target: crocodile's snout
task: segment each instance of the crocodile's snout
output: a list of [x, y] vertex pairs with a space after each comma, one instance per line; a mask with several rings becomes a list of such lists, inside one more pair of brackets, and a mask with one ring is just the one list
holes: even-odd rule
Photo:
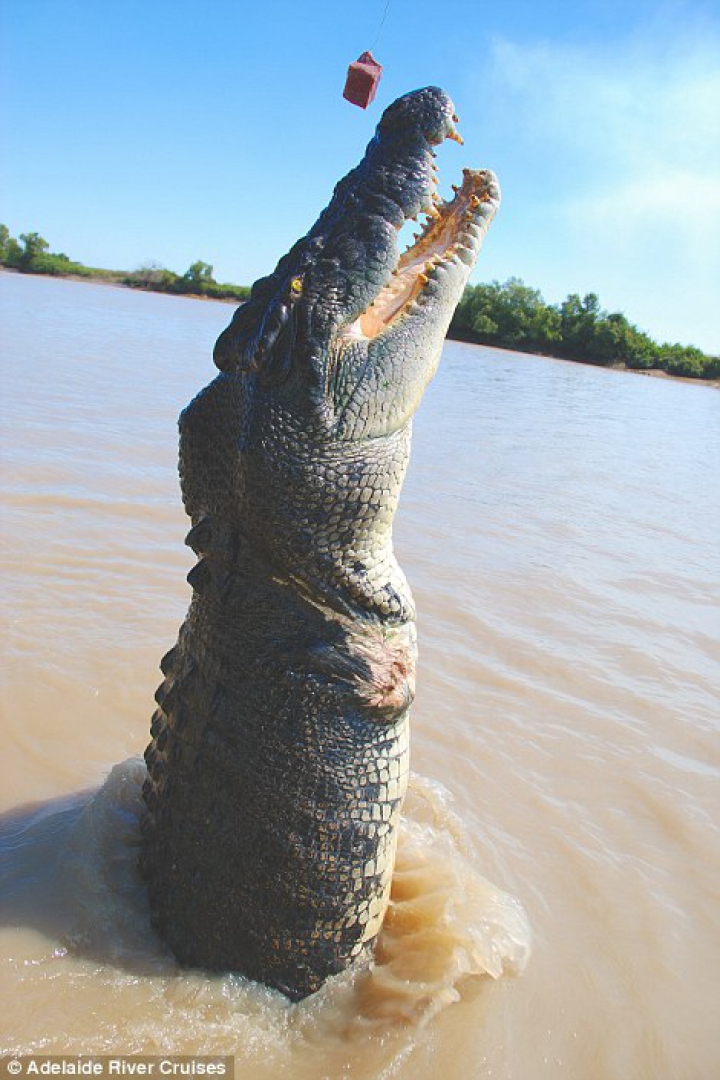
[[419, 132], [430, 145], [437, 145], [447, 138], [458, 138], [456, 126], [458, 119], [452, 101], [444, 91], [437, 87], [428, 87], [408, 94], [398, 99], [386, 109], [378, 126], [378, 133], [389, 138], [405, 137], [412, 132]]

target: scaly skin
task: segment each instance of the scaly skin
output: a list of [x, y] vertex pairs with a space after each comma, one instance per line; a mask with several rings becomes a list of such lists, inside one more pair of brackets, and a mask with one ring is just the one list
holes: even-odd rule
[[[446, 331], [500, 197], [493, 174], [466, 170], [463, 185], [450, 204], [434, 196], [434, 145], [456, 136], [452, 103], [442, 91], [430, 87], [401, 98], [387, 110], [361, 164], [342, 181], [315, 226], [254, 289], [216, 345], [215, 360], [222, 373], [185, 409], [180, 422], [180, 470], [184, 504], [193, 524], [187, 541], [201, 559], [188, 578], [195, 592], [177, 644], [165, 658], [148, 750], [141, 869], [146, 878], [154, 924], [183, 964], [243, 973], [299, 1000], [369, 949], [381, 925], [389, 896], [398, 821], [408, 776], [408, 711], [413, 695], [416, 652], [413, 599], [392, 550], [392, 522], [408, 461], [413, 413], [436, 367]], [[397, 230], [420, 211], [432, 215], [416, 244], [398, 261]]]

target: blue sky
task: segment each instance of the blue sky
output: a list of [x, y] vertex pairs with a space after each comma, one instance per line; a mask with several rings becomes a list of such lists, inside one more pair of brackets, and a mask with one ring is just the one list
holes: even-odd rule
[[[182, 273], [198, 257], [213, 264], [217, 279], [248, 283], [271, 270], [284, 251], [311, 226], [336, 182], [359, 159], [384, 107], [400, 94], [428, 83], [443, 86], [455, 101], [466, 146], [446, 143], [439, 157], [442, 193], [448, 194], [463, 165], [491, 167], [498, 173], [505, 197], [472, 281], [520, 277], [554, 303], [570, 292], [597, 291], [605, 308], [620, 310], [655, 337], [720, 351], [720, 13], [718, 3], [599, 0], [505, 0], [501, 3], [391, 0], [378, 36], [386, 0], [364, 0], [355, 4], [280, 0], [0, 0], [2, 119], [0, 129], [0, 217], [14, 234], [37, 229], [55, 249], [93, 265], [131, 269], [152, 260]], [[369, 46], [385, 68], [378, 96], [366, 113], [351, 106], [341, 96], [347, 64]]]

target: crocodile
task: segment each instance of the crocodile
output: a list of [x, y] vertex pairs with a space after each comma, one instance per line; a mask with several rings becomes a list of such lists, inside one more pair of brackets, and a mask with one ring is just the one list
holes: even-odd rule
[[[410, 452], [412, 416], [438, 364], [444, 337], [500, 198], [496, 177], [487, 170], [466, 170], [450, 201], [439, 197], [435, 147], [448, 138], [461, 142], [452, 101], [444, 91], [432, 86], [404, 95], [386, 109], [359, 165], [340, 181], [316, 223], [283, 257], [272, 274], [257, 281], [214, 347], [217, 375], [181, 413], [179, 468], [184, 506], [192, 525], [186, 541], [199, 558], [187, 577], [194, 593], [176, 644], [164, 657], [146, 759], [140, 868], [146, 883], [153, 925], [182, 965], [242, 974], [299, 1001], [361, 957], [369, 958], [387, 906], [401, 809], [408, 779], [409, 709], [414, 696], [416, 656], [415, 610], [408, 584], [393, 554], [392, 524]], [[418, 234], [401, 255], [398, 233], [406, 222], [421, 216]]]

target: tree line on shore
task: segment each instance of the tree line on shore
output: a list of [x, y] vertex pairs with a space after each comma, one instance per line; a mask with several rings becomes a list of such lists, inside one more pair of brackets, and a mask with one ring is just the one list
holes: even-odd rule
[[0, 224], [0, 265], [27, 273], [91, 278], [144, 290], [243, 301], [250, 296], [250, 287], [220, 283], [213, 279], [213, 266], [200, 260], [193, 263], [184, 274], [178, 274], [155, 263], [148, 263], [133, 271], [119, 271], [90, 267], [70, 259], [65, 253], [50, 253], [48, 242], [36, 232], [22, 234], [16, 239], [10, 236], [7, 226]]
[[[570, 295], [560, 305], [547, 305], [539, 291], [529, 287], [516, 277], [505, 281], [467, 287], [452, 321], [449, 336], [456, 339], [560, 357], [601, 366], [619, 366], [637, 370], [660, 370], [675, 376], [705, 379], [720, 379], [720, 357], [707, 355], [696, 347], [670, 343], [658, 344], [620, 313], [609, 313], [602, 309], [597, 294]], [[20, 234], [18, 239], [11, 237], [6, 226], [0, 224], [0, 265], [27, 273], [93, 278], [146, 290], [245, 301], [250, 293], [250, 287], [218, 283], [213, 277], [213, 266], [198, 259], [181, 275], [151, 262], [131, 272], [87, 267], [64, 254], [50, 252], [48, 242], [37, 233]]]
[[463, 340], [549, 355], [602, 366], [619, 366], [637, 370], [661, 370], [675, 376], [710, 379], [720, 379], [720, 357], [707, 355], [696, 347], [670, 343], [658, 344], [620, 313], [609, 313], [602, 309], [597, 295], [591, 292], [583, 297], [572, 293], [559, 305], [547, 305], [539, 291], [528, 286], [515, 277], [503, 283], [494, 282], [467, 287], [453, 319], [449, 336]]

